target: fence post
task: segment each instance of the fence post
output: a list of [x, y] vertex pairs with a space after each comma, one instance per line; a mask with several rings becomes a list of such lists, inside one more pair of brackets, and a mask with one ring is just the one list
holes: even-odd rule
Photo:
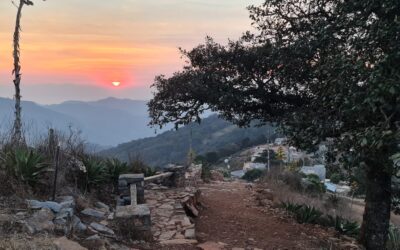
[[59, 156], [60, 146], [58, 145], [56, 149], [55, 162], [55, 171], [54, 176], [53, 189], [52, 198], [53, 202], [55, 200], [57, 185], [58, 170], [59, 166]]

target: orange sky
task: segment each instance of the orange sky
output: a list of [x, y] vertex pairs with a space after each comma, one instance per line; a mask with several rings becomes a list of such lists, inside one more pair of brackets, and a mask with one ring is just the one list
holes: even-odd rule
[[[188, 49], [204, 41], [206, 34], [215, 37], [217, 41], [226, 42], [228, 38], [237, 38], [244, 31], [250, 29], [250, 22], [246, 8], [249, 4], [260, 4], [262, 0], [123, 0], [109, 1], [87, 0], [49, 0], [45, 2], [35, 0], [35, 6], [26, 6], [23, 12], [21, 47], [22, 51], [23, 95], [24, 99], [36, 101], [40, 103], [53, 103], [71, 99], [91, 100], [111, 96], [139, 99], [148, 99], [152, 96], [149, 87], [156, 75], [161, 74], [169, 75], [182, 67], [183, 63], [177, 48], [182, 47]], [[11, 4], [11, 0], [0, 0], [0, 96], [12, 97], [12, 35], [14, 27], [16, 8]], [[111, 81], [121, 81], [121, 86], [117, 88], [111, 86]]]

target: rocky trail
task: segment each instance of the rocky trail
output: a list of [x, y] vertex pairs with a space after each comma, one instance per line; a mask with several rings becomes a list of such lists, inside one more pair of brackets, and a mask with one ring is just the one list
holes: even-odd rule
[[[274, 209], [269, 209], [259, 206], [259, 202], [256, 197], [256, 192], [253, 187], [243, 182], [237, 181], [232, 182], [216, 182], [204, 184], [200, 187], [202, 192], [202, 203], [204, 207], [196, 221], [196, 236], [199, 243], [198, 247], [205, 250], [224, 249], [241, 250], [256, 249], [354, 249], [355, 245], [351, 241], [353, 239], [337, 239], [333, 231], [324, 229], [311, 225], [302, 225], [297, 223], [293, 220], [282, 215], [282, 212], [274, 212]], [[333, 242], [341, 241], [340, 248], [335, 248]], [[181, 249], [196, 249], [194, 246]]]
[[[197, 188], [169, 189], [165, 187], [154, 185], [145, 191], [146, 203], [150, 208], [152, 216], [152, 241], [135, 241], [133, 245], [128, 243], [113, 240], [115, 236], [114, 231], [106, 226], [113, 226], [112, 219], [107, 219], [106, 212], [112, 214], [109, 207], [99, 202], [95, 203], [93, 208], [88, 207], [76, 214], [82, 217], [82, 223], [77, 216], [73, 216], [83, 228], [79, 238], [73, 236], [68, 239], [66, 237], [54, 238], [54, 235], [45, 232], [59, 232], [63, 227], [58, 230], [60, 213], [55, 213], [50, 209], [44, 208], [33, 211], [32, 217], [29, 212], [6, 211], [5, 207], [0, 210], [0, 228], [3, 233], [17, 229], [21, 232], [15, 225], [25, 225], [24, 228], [28, 228], [28, 234], [22, 233], [8, 236], [0, 242], [0, 249], [79, 249], [72, 245], [82, 243], [82, 249], [111, 249], [182, 250], [191, 249], [214, 250], [305, 249], [359, 249], [354, 243], [354, 239], [337, 235], [334, 230], [324, 228], [314, 225], [299, 224], [292, 218], [288, 217], [282, 209], [278, 207], [279, 201], [274, 201], [274, 194], [266, 189], [240, 181], [215, 181], [210, 183], [201, 183]], [[66, 196], [67, 200], [59, 204], [73, 205], [73, 197]], [[52, 205], [57, 203], [45, 202], [36, 202], [35, 206]], [[20, 221], [25, 222], [13, 225], [12, 221]], [[98, 224], [92, 216], [100, 217]], [[90, 238], [84, 235], [91, 231]], [[74, 224], [75, 231], [81, 229]], [[10, 204], [8, 201], [1, 204]], [[14, 218], [23, 216], [17, 220]], [[24, 207], [21, 203], [19, 207]], [[68, 211], [73, 209], [68, 207]]]

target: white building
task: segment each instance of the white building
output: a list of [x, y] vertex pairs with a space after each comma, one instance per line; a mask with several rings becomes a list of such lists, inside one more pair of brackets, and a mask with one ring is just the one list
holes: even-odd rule
[[326, 169], [324, 165], [316, 165], [312, 166], [304, 166], [300, 169], [300, 173], [301, 172], [307, 175], [312, 174], [316, 174], [319, 178], [321, 181], [325, 181], [326, 177]]
[[265, 170], [266, 168], [266, 164], [264, 163], [259, 163], [249, 162], [245, 162], [243, 168], [244, 171], [246, 172], [253, 169], [258, 169]]

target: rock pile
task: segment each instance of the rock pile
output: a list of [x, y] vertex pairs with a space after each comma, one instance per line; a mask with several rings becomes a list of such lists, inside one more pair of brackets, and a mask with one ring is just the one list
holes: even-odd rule
[[75, 199], [71, 196], [63, 196], [61, 197], [57, 197], [56, 201], [47, 201], [27, 200], [28, 208], [32, 209], [33, 211], [32, 215], [27, 217], [26, 220], [22, 221], [24, 227], [29, 234], [35, 234], [43, 232], [54, 232], [54, 233], [67, 235], [73, 233], [83, 236], [102, 235], [113, 237], [115, 234], [113, 230], [107, 227], [108, 221], [114, 216], [109, 207], [105, 204], [97, 201], [94, 208], [86, 208], [78, 214], [75, 207]]

